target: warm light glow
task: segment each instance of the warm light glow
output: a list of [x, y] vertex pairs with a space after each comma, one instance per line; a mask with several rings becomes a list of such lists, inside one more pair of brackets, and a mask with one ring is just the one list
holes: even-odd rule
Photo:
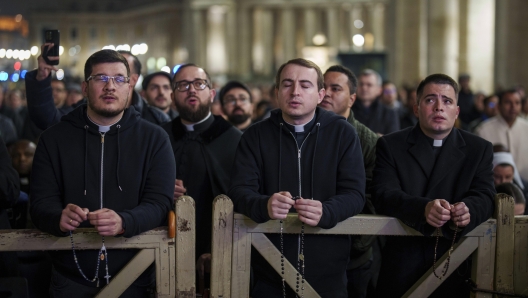
[[151, 57], [147, 59], [147, 68], [150, 70], [154, 69], [156, 65], [156, 59], [153, 57]]
[[163, 57], [159, 57], [161, 58], [158, 58], [156, 65], [158, 69], [160, 69], [165, 66], [166, 66], [166, 59]]
[[76, 53], [76, 49], [75, 47], [71, 47], [68, 52], [69, 56], [74, 56]]
[[167, 66], [163, 66], [161, 69], [161, 71], [165, 72], [170, 74], [170, 67]]
[[56, 72], [56, 76], [58, 80], [62, 80], [64, 77], [64, 70], [62, 69], [60, 69]]
[[64, 47], [63, 46], [59, 46], [59, 56], [61, 56], [64, 52]]
[[17, 14], [15, 17], [15, 21], [17, 22], [21, 22], [23, 17], [21, 14]]
[[6, 51], [5, 57], [9, 59], [12, 58], [13, 52], [13, 50], [9, 49]]
[[31, 47], [31, 48], [30, 52], [32, 56], [36, 56], [38, 54], [39, 50], [40, 49], [36, 46], [35, 46]]
[[107, 49], [116, 50], [115, 46], [113, 45], [109, 45], [105, 46], [102, 48], [103, 50]]
[[354, 22], [354, 26], [359, 29], [363, 28], [364, 26], [364, 25], [363, 21], [359, 20], [355, 20]]
[[148, 50], [148, 45], [145, 43], [143, 43], [139, 45], [139, 54], [146, 54]]
[[12, 54], [13, 59], [18, 59], [19, 57], [19, 50], [15, 49]]
[[327, 40], [325, 35], [323, 34], [317, 34], [313, 37], [312, 41], [314, 45], [319, 46], [320, 46], [326, 43]]
[[360, 34], [357, 34], [353, 36], [352, 40], [354, 45], [359, 47], [363, 46], [365, 41], [364, 37]]
[[0, 48], [0, 58], [4, 58], [6, 55], [6, 50], [2, 48], [1, 50]]
[[139, 46], [138, 44], [134, 44], [131, 49], [131, 53], [134, 55], [138, 55], [140, 51]]

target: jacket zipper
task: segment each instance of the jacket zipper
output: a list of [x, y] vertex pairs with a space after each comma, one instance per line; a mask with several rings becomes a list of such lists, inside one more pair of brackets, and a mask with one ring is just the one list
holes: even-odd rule
[[[298, 177], [299, 193], [299, 197], [302, 197], [302, 191], [301, 193], [302, 188], [301, 181], [301, 150], [304, 144], [308, 138], [310, 136], [311, 132], [309, 132], [302, 142], [300, 148], [297, 141], [297, 140], [291, 131], [290, 132], [295, 142], [298, 152]], [[299, 256], [301, 252], [300, 250], [301, 248], [301, 244], [300, 233], [298, 236], [298, 245], [297, 262], [299, 262]]]

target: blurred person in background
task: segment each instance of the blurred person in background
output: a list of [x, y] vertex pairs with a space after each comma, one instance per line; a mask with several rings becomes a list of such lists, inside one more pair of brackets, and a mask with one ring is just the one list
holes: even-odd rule
[[82, 94], [82, 92], [80, 84], [75, 83], [71, 83], [67, 85], [67, 90], [68, 94], [65, 103], [66, 106], [73, 106], [83, 99], [84, 97]]
[[525, 196], [519, 188], [515, 184], [511, 183], [504, 183], [496, 186], [497, 193], [503, 193], [513, 197], [514, 199], [514, 215], [525, 215], [527, 214], [526, 209], [526, 201]]
[[178, 116], [178, 114], [175, 110], [171, 108], [171, 92], [172, 94], [171, 85], [171, 76], [167, 72], [161, 71], [147, 75], [144, 79], [142, 83], [142, 94], [150, 105], [156, 107], [166, 113], [168, 117], [172, 120]]
[[478, 125], [479, 125], [486, 120], [497, 115], [498, 114], [498, 110], [497, 106], [499, 99], [500, 98], [496, 95], [490, 95], [492, 96], [485, 97], [483, 101], [483, 111], [480, 117], [472, 121], [468, 126], [468, 131], [473, 132], [477, 129]]
[[252, 124], [252, 118], [254, 109], [252, 97], [250, 89], [244, 84], [238, 81], [230, 81], [219, 91], [219, 99], [224, 113], [227, 117], [228, 122], [243, 132]]

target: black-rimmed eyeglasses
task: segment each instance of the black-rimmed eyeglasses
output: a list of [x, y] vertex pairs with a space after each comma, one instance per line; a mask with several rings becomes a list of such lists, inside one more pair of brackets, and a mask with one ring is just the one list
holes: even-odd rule
[[203, 90], [207, 87], [209, 87], [208, 84], [207, 80], [200, 79], [196, 79], [198, 80], [190, 81], [183, 80], [174, 83], [174, 87], [173, 88], [181, 92], [187, 91], [189, 90], [191, 85], [196, 89], [194, 90]]

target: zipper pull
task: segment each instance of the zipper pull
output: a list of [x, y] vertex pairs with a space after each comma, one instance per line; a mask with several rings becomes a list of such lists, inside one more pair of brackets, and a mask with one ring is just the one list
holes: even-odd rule
[[301, 157], [301, 151], [299, 148], [298, 153], [298, 159], [302, 158]]
[[101, 133], [101, 143], [104, 144], [104, 138], [105, 134], [103, 133]]

